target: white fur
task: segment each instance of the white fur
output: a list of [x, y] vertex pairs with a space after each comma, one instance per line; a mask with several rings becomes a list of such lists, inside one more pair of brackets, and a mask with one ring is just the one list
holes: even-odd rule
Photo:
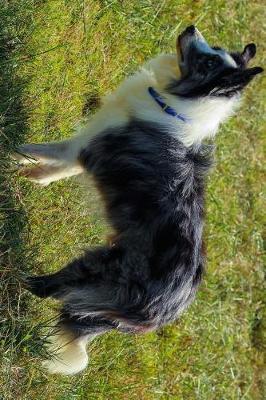
[[[96, 133], [108, 127], [122, 126], [129, 121], [131, 117], [136, 117], [143, 120], [160, 123], [165, 126], [165, 129], [180, 139], [187, 147], [200, 142], [205, 138], [213, 136], [217, 131], [221, 122], [228, 118], [233, 112], [238, 102], [236, 98], [231, 99], [223, 98], [208, 98], [188, 100], [169, 94], [164, 91], [165, 87], [169, 84], [172, 79], [179, 79], [180, 73], [177, 61], [177, 55], [161, 55], [150, 61], [142, 67], [140, 71], [128, 78], [110, 95], [105, 97], [103, 106], [88, 124], [85, 130]], [[165, 97], [167, 104], [175, 109], [177, 113], [185, 114], [190, 122], [183, 122], [164, 112], [150, 95], [147, 90], [150, 85]]]
[[19, 150], [20, 152], [13, 155], [16, 160], [22, 166], [19, 171], [19, 174], [27, 177], [32, 181], [44, 186], [45, 186], [54, 181], [80, 174], [85, 171], [78, 161], [78, 158], [81, 148], [87, 144], [88, 138], [84, 135], [77, 135], [69, 140], [58, 142], [52, 142], [40, 144], [30, 144], [22, 145]]
[[[36, 166], [26, 169], [22, 169], [21, 174], [36, 182], [45, 185], [56, 180], [84, 172], [83, 168], [79, 163], [77, 158], [81, 150], [88, 145], [91, 137], [108, 128], [123, 126], [129, 122], [132, 117], [161, 124], [163, 130], [178, 138], [187, 146], [198, 144], [206, 138], [214, 136], [218, 129], [220, 124], [232, 114], [238, 102], [237, 97], [232, 99], [208, 97], [187, 100], [170, 94], [164, 91], [166, 86], [174, 79], [178, 79], [180, 75], [177, 56], [172, 54], [165, 54], [152, 59], [137, 72], [125, 80], [115, 91], [104, 98], [102, 107], [88, 122], [80, 131], [78, 135], [67, 141], [47, 144], [40, 153], [30, 147], [35, 145], [26, 145], [20, 150], [36, 159], [37, 163], [40, 163], [41, 170], [36, 170]], [[181, 113], [187, 117], [188, 122], [184, 122], [164, 112], [148, 92], [150, 85], [164, 97], [166, 104], [174, 108], [177, 113]], [[21, 162], [22, 156], [15, 157]]]
[[70, 375], [75, 374], [85, 369], [88, 363], [88, 356], [86, 350], [86, 345], [88, 341], [93, 339], [95, 335], [89, 335], [83, 336], [79, 338], [73, 338], [73, 335], [67, 331], [61, 330], [49, 338], [50, 343], [48, 347], [48, 351], [52, 354], [52, 358], [43, 362], [43, 367], [47, 369], [49, 373], [57, 373], [61, 374]]

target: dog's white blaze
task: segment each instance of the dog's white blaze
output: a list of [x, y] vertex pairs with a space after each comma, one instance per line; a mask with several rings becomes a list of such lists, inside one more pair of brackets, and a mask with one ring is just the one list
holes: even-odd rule
[[43, 362], [43, 366], [50, 373], [56, 374], [54, 373], [69, 375], [75, 374], [85, 369], [88, 363], [88, 356], [86, 350], [86, 345], [88, 341], [93, 339], [96, 335], [88, 335], [77, 338], [73, 338], [73, 334], [63, 330], [61, 330], [49, 338], [50, 343], [48, 347], [48, 351], [52, 354], [52, 358]]

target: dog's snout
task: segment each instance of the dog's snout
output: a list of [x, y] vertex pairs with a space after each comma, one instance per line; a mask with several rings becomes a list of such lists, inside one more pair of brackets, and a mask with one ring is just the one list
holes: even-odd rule
[[194, 25], [191, 25], [187, 27], [185, 31], [187, 34], [193, 35], [196, 31], [196, 29]]
[[208, 45], [207, 44], [204, 38], [200, 32], [194, 25], [190, 25], [178, 36], [177, 43], [177, 49], [179, 56], [180, 60], [183, 62], [186, 58], [188, 53], [191, 46], [192, 45], [199, 47], [200, 44]]

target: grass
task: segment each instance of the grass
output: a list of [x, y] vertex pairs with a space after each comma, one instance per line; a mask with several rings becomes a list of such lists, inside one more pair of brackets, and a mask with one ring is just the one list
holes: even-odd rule
[[193, 21], [212, 42], [233, 48], [240, 48], [250, 40], [258, 43], [257, 65], [265, 65], [265, 10], [261, 1], [225, 0], [174, 1], [64, 0], [12, 0], [2, 2], [0, 12], [0, 104], [1, 124], [0, 197], [1, 315], [0, 320], [2, 371], [0, 379], [0, 399], [91, 400], [120, 400], [124, 399], [159, 400], [177, 399], [232, 400], [238, 399], [253, 400], [264, 399], [263, 384], [263, 254], [262, 228], [263, 218], [263, 136], [265, 129], [265, 80], [258, 78], [246, 92], [241, 111], [222, 128], [217, 139], [217, 164], [209, 180], [206, 236], [208, 243], [208, 269], [197, 300], [178, 322], [157, 332], [141, 336], [130, 336], [113, 333], [96, 340], [90, 347], [91, 364], [84, 374], [74, 377], [47, 376], [40, 367], [41, 347], [50, 320], [56, 313], [56, 304], [48, 301], [38, 302], [20, 287], [20, 278], [27, 273], [51, 272], [58, 269], [85, 247], [103, 242], [107, 228], [102, 217], [97, 196], [93, 188], [85, 195], [84, 187], [74, 180], [55, 183], [45, 188], [36, 187], [17, 177], [9, 153], [18, 144], [24, 142], [53, 140], [70, 136], [78, 122], [95, 111], [100, 96], [112, 89], [141, 63], [159, 52], [173, 50], [176, 33]]

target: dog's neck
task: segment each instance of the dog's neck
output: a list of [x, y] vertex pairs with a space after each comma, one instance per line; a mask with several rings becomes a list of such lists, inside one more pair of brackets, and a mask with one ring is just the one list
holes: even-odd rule
[[[225, 98], [208, 98], [208, 97], [189, 100], [170, 95], [166, 95], [166, 99], [176, 111], [179, 114], [184, 115], [185, 119], [185, 123], [179, 123], [176, 127], [176, 132], [186, 146], [190, 146], [194, 144], [199, 144], [206, 138], [213, 137], [217, 132], [221, 123], [227, 120], [234, 112], [239, 102], [239, 98], [233, 98], [229, 99]], [[172, 120], [171, 125], [175, 122]]]
[[175, 119], [171, 121], [172, 124], [177, 123], [178, 125], [178, 135], [182, 134], [182, 141], [187, 145], [191, 145], [202, 141], [206, 137], [212, 137], [217, 131], [220, 124], [230, 116], [233, 112], [237, 103], [237, 99], [215, 98], [207, 98], [192, 100], [185, 100], [179, 97], [159, 94], [154, 88], [150, 87], [147, 89], [151, 96], [158, 105], [158, 112], [161, 110], [169, 116]]

